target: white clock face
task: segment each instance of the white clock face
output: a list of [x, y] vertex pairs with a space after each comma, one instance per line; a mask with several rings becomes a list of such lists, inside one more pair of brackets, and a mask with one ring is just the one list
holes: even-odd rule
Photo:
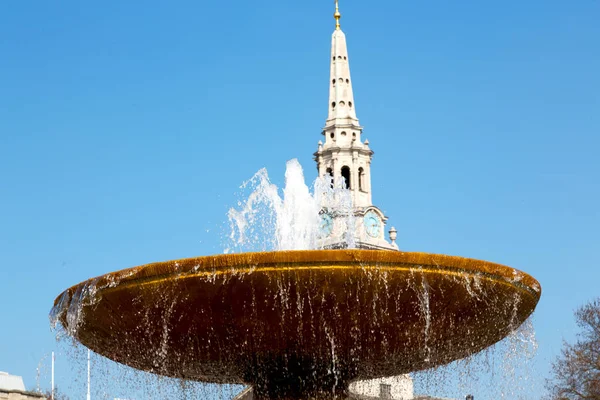
[[366, 233], [370, 236], [374, 238], [379, 237], [381, 229], [381, 221], [378, 215], [374, 211], [370, 211], [365, 214], [364, 219], [364, 224]]

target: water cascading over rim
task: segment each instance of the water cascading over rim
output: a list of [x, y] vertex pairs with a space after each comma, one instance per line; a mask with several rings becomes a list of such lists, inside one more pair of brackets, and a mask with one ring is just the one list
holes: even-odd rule
[[244, 383], [253, 386], [257, 399], [330, 399], [345, 398], [350, 381], [401, 374], [445, 364], [477, 352], [497, 342], [519, 326], [532, 312], [540, 297], [539, 283], [527, 274], [498, 264], [464, 258], [430, 254], [364, 250], [323, 250], [236, 254], [194, 258], [151, 264], [102, 276], [82, 283], [67, 290], [56, 299], [53, 314], [70, 334], [90, 349], [112, 360], [143, 370], [167, 376], [217, 383]]

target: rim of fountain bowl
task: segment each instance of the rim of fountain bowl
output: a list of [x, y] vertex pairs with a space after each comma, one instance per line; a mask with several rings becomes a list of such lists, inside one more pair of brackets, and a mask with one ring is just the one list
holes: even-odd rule
[[[76, 284], [62, 292], [54, 301], [55, 308], [63, 300], [65, 295], [72, 296], [74, 292], [89, 285], [98, 288], [107, 289], [131, 283], [137, 283], [164, 278], [172, 278], [174, 274], [184, 276], [192, 274], [199, 275], [214, 275], [260, 271], [280, 271], [305, 269], [314, 270], [338, 268], [342, 269], [357, 268], [356, 264], [349, 267], [348, 263], [357, 264], [362, 268], [376, 270], [388, 267], [395, 270], [404, 267], [443, 271], [458, 275], [471, 274], [502, 281], [527, 292], [539, 301], [541, 294], [541, 286], [537, 280], [523, 271], [497, 263], [464, 257], [430, 253], [355, 249], [344, 249], [340, 250], [295, 250], [223, 254], [187, 258], [146, 264], [105, 274]], [[359, 265], [363, 263], [372, 265]]]

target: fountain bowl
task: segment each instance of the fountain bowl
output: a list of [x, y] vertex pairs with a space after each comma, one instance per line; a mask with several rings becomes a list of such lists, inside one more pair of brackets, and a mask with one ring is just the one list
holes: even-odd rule
[[72, 337], [95, 352], [117, 362], [142, 370], [166, 376], [215, 383], [236, 383], [252, 385], [257, 399], [345, 398], [351, 381], [397, 375], [442, 365], [478, 352], [502, 339], [520, 326], [532, 313], [541, 295], [540, 283], [526, 273], [494, 263], [460, 257], [422, 253], [348, 249], [344, 250], [289, 251], [216, 255], [155, 263], [111, 273], [85, 281], [66, 290], [55, 301], [52, 315]]

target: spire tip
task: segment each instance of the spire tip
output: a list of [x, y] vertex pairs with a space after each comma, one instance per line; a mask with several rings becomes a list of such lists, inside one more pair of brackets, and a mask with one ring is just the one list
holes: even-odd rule
[[339, 11], [339, 0], [335, 0], [335, 5], [336, 11], [335, 9], [334, 17], [336, 21], [336, 30], [340, 30], [341, 28], [340, 21], [341, 17], [341, 13]]

